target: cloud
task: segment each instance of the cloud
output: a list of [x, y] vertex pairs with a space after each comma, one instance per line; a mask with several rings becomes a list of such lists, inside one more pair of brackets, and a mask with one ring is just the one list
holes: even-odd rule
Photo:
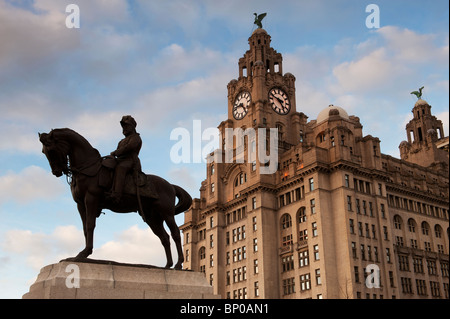
[[[27, 265], [37, 270], [50, 263], [54, 263], [66, 258], [74, 256], [84, 248], [84, 236], [82, 231], [75, 226], [71, 225], [57, 227], [49, 234], [27, 230], [14, 229], [6, 232], [1, 245], [4, 251], [14, 254], [25, 256]], [[114, 239], [106, 242], [98, 247], [94, 247], [94, 252], [89, 258], [96, 259], [111, 260], [120, 262], [150, 264], [157, 266], [165, 266], [166, 260], [164, 249], [158, 237], [149, 228], [141, 229], [136, 224], [127, 229], [114, 235]], [[176, 263], [177, 257], [176, 248], [171, 238], [171, 247], [173, 259]], [[5, 260], [10, 260], [12, 256], [7, 256]]]
[[[154, 235], [150, 228], [142, 229], [135, 225], [115, 235], [115, 239], [105, 243], [96, 249], [94, 247], [94, 252], [91, 257], [98, 259], [114, 260], [119, 262], [134, 263], [151, 264], [157, 266], [165, 266], [166, 260], [164, 249], [158, 237]], [[176, 262], [177, 258], [176, 249], [171, 238], [171, 247], [173, 260]]]
[[49, 171], [37, 166], [29, 166], [18, 173], [10, 172], [0, 177], [0, 203], [9, 201], [28, 202], [35, 200], [50, 200], [61, 195], [65, 192], [65, 186], [62, 180], [54, 177]]
[[84, 242], [84, 237], [82, 231], [71, 225], [65, 226], [57, 226], [52, 234], [38, 233], [34, 233], [29, 230], [23, 230], [15, 229], [7, 231], [5, 234], [2, 246], [5, 251], [16, 254], [25, 255], [28, 265], [34, 269], [38, 270], [47, 264], [56, 262], [69, 256], [73, 256], [82, 246]]
[[38, 14], [9, 5], [7, 2], [0, 1], [0, 37], [2, 40], [2, 45], [0, 49], [0, 68], [11, 64], [18, 65], [30, 65], [34, 64], [41, 59], [48, 59], [57, 54], [70, 50], [77, 46], [79, 39], [77, 33], [69, 32], [65, 25], [65, 18], [64, 7], [59, 11], [51, 11]]
[[449, 47], [448, 42], [441, 46], [435, 43], [437, 36], [434, 34], [419, 34], [411, 30], [392, 26], [386, 26], [377, 31], [383, 38], [387, 47], [391, 50], [395, 60], [405, 63], [431, 63], [448, 64]]

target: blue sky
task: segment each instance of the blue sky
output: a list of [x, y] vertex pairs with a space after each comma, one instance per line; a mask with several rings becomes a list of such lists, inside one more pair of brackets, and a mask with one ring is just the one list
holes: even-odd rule
[[[198, 197], [200, 184], [205, 176], [205, 164], [174, 164], [168, 155], [175, 142], [168, 139], [172, 130], [180, 126], [192, 131], [193, 120], [201, 120], [203, 128], [216, 127], [227, 115], [227, 83], [238, 76], [237, 62], [248, 49], [248, 39], [253, 29], [253, 12], [268, 12], [262, 26], [272, 37], [272, 46], [283, 55], [283, 70], [296, 76], [297, 109], [313, 119], [329, 104], [340, 105], [349, 113], [360, 117], [364, 134], [380, 137], [382, 153], [399, 157], [398, 144], [406, 138], [405, 125], [412, 117], [411, 112], [415, 99], [410, 92], [424, 85], [424, 97], [432, 106], [432, 112], [444, 122], [444, 131], [448, 136], [449, 94], [449, 64], [448, 1], [362, 1], [358, 0], [276, 1], [215, 1], [37, 0], [0, 0], [0, 221], [0, 298], [20, 298], [28, 289], [41, 267], [77, 253], [83, 246], [81, 223], [65, 179], [52, 176], [36, 134], [60, 127], [70, 127], [84, 136], [104, 155], [110, 154], [122, 137], [119, 121], [123, 114], [131, 114], [136, 118], [143, 142], [140, 158], [144, 171], [161, 176], [186, 188], [194, 197]], [[161, 244], [136, 214], [115, 214], [108, 212], [98, 219], [93, 258], [164, 265], [165, 260]], [[380, 29], [368, 29], [365, 24], [367, 4], [376, 3], [380, 9]], [[66, 5], [76, 3], [80, 9], [80, 29], [66, 29]], [[177, 216], [177, 222], [183, 224], [183, 216]]]

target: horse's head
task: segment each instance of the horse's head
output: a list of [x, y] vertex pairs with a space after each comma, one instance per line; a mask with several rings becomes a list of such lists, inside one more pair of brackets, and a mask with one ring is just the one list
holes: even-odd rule
[[67, 165], [68, 161], [68, 148], [66, 144], [58, 140], [53, 131], [49, 133], [39, 133], [39, 139], [43, 145], [42, 151], [46, 156], [49, 162], [52, 172], [56, 177], [60, 177], [63, 173], [67, 174], [69, 170]]

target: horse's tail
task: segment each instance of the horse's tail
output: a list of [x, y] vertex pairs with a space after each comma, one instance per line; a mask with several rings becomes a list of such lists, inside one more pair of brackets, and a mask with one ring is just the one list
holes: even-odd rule
[[176, 196], [179, 200], [176, 206], [175, 207], [175, 215], [179, 214], [189, 209], [192, 203], [192, 197], [182, 188], [176, 185], [172, 185], [176, 194]]

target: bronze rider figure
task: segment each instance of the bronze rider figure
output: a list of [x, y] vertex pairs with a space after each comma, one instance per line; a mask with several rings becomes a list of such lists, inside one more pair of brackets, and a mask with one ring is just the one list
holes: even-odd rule
[[122, 127], [125, 138], [119, 142], [116, 150], [110, 153], [113, 156], [117, 159], [117, 165], [115, 169], [114, 179], [112, 191], [112, 196], [115, 201], [120, 201], [124, 188], [126, 175], [130, 172], [137, 173], [141, 171], [141, 164], [138, 156], [142, 145], [142, 141], [139, 133], [136, 132], [136, 128], [137, 124], [134, 118], [130, 114], [122, 117], [120, 123]]

